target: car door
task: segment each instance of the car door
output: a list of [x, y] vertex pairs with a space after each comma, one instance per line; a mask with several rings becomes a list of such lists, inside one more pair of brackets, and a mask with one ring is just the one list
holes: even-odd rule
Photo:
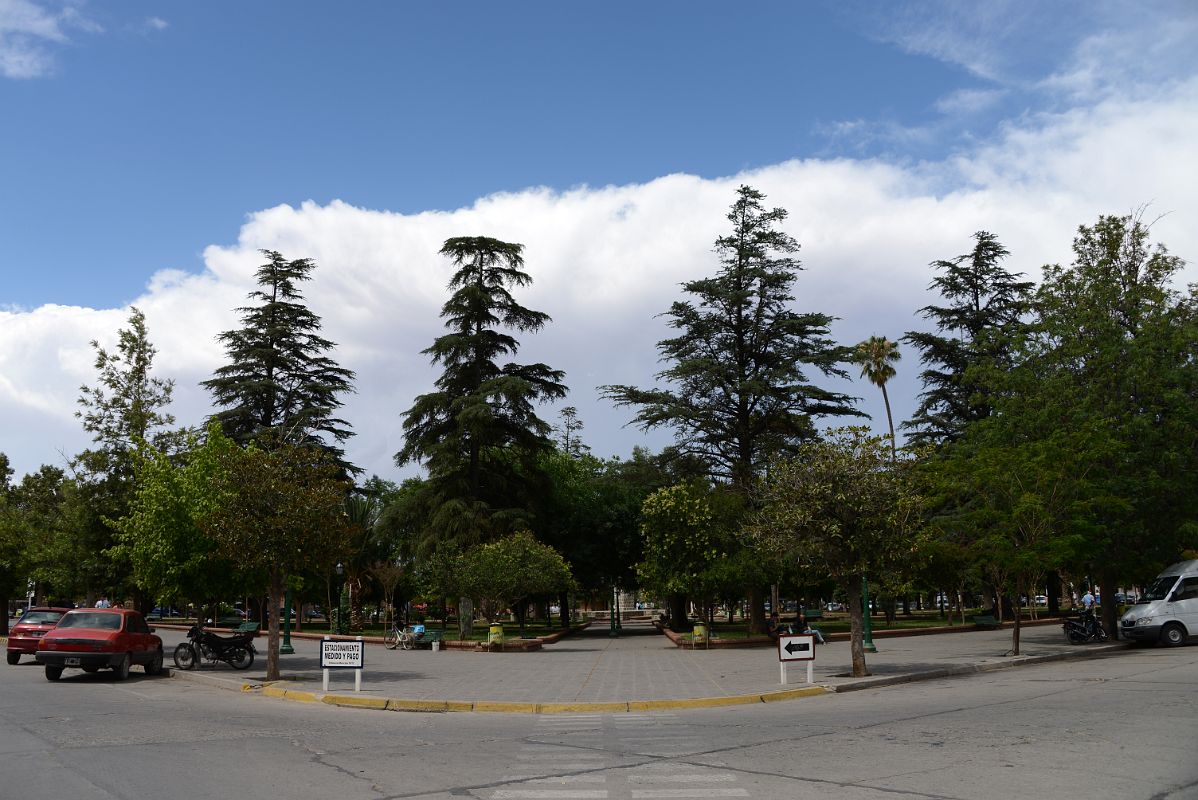
[[141, 614], [133, 612], [126, 615], [126, 633], [128, 637], [128, 645], [133, 655], [133, 662], [143, 664], [152, 659], [152, 635], [148, 625]]

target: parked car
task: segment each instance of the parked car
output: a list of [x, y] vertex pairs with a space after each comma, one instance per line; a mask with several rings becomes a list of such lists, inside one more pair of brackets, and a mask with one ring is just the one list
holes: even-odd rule
[[1047, 606], [1048, 602], [1048, 599], [1046, 595], [1035, 595], [1035, 604], [1038, 606]]
[[132, 665], [137, 664], [143, 667], [147, 675], [158, 675], [163, 669], [163, 643], [137, 610], [112, 608], [104, 609], [83, 608], [69, 611], [62, 616], [55, 628], [41, 637], [36, 653], [37, 659], [45, 665], [46, 679], [56, 682], [67, 667], [76, 667], [91, 674], [102, 668], [113, 668], [119, 681], [127, 678]]
[[27, 610], [11, 628], [7, 640], [6, 652], [8, 665], [18, 665], [21, 655], [36, 656], [39, 641], [49, 631], [53, 629], [60, 619], [69, 609], [60, 607], [36, 606]]

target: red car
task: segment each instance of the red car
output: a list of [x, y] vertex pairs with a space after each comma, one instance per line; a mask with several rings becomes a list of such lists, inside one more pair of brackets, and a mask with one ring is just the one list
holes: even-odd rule
[[17, 665], [22, 655], [35, 656], [39, 641], [45, 633], [54, 628], [58, 621], [69, 609], [57, 607], [33, 607], [28, 609], [10, 630], [7, 640], [6, 651], [8, 665]]
[[104, 667], [114, 669], [118, 681], [127, 678], [132, 664], [142, 665], [147, 675], [158, 675], [163, 669], [163, 643], [147, 624], [143, 616], [137, 610], [114, 608], [81, 608], [65, 612], [54, 629], [42, 636], [36, 652], [37, 659], [45, 665], [46, 679], [57, 681], [66, 667], [77, 667], [91, 674]]

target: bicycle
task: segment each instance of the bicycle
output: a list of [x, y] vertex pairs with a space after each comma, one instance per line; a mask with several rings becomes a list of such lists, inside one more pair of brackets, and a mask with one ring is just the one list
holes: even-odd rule
[[392, 622], [390, 629], [384, 635], [384, 643], [387, 648], [393, 650], [398, 647], [404, 650], [412, 650], [418, 637], [418, 632], [414, 626], [407, 626], [400, 628], [396, 622]]

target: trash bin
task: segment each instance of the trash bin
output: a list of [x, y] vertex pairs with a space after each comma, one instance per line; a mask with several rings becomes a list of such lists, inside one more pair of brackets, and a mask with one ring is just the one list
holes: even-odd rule
[[489, 629], [488, 642], [492, 644], [503, 644], [504, 638], [503, 628], [501, 624], [492, 624]]
[[707, 630], [704, 623], [696, 623], [693, 628], [692, 636], [692, 640], [697, 643], [705, 643], [707, 640]]
[[441, 642], [438, 640], [434, 640], [431, 644], [431, 649], [435, 652], [440, 650], [440, 646]]

